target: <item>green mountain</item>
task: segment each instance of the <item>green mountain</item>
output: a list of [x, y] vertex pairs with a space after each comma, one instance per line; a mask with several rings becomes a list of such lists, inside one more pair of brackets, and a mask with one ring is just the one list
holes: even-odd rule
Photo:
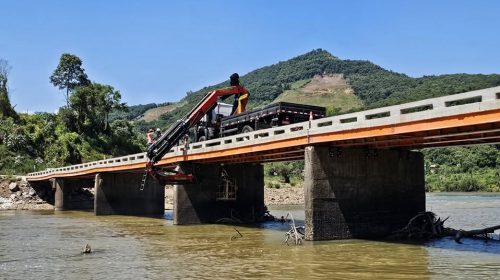
[[[399, 73], [387, 70], [368, 61], [358, 60], [342, 60], [321, 49], [318, 49], [283, 62], [261, 68], [241, 76], [240, 80], [249, 90], [251, 94], [249, 108], [282, 100], [294, 100], [286, 95], [294, 95], [290, 91], [308, 91], [306, 87], [318, 75], [335, 77], [340, 75], [345, 82], [343, 92], [351, 90], [351, 95], [337, 98], [318, 98], [318, 94], [305, 95], [295, 99], [307, 100], [316, 97], [323, 106], [327, 106], [331, 113], [342, 112], [341, 108], [345, 108], [347, 102], [349, 110], [359, 110], [403, 103], [428, 98], [458, 93], [500, 85], [500, 75], [496, 74], [489, 75], [475, 74], [455, 74], [415, 78]], [[178, 107], [160, 116], [159, 121], [155, 122], [153, 126], [165, 126], [184, 116], [201, 98], [211, 90], [229, 85], [227, 80], [218, 84], [206, 87], [194, 92], [190, 92], [181, 100]], [[334, 96], [334, 91], [339, 91], [339, 85], [333, 85], [332, 88], [322, 89]], [[147, 126], [146, 121], [141, 124]]]
[[[387, 70], [368, 61], [354, 60], [342, 60], [323, 50], [318, 49], [283, 62], [260, 68], [240, 77], [241, 81], [251, 92], [249, 108], [273, 102], [286, 101], [325, 106], [330, 115], [391, 105], [496, 86], [500, 85], [500, 75], [496, 74], [487, 75], [479, 74], [454, 74], [414, 78], [406, 75]], [[426, 165], [426, 186], [428, 191], [500, 191], [500, 183], [498, 176], [500, 157], [500, 145], [486, 145], [473, 147], [459, 147], [424, 150]], [[136, 123], [143, 131], [148, 127], [166, 127], [177, 119], [181, 118], [207, 93], [212, 89], [228, 86], [226, 81], [190, 93], [180, 101], [175, 109], [169, 111], [153, 122], [140, 121]], [[277, 163], [267, 168], [285, 170], [284, 174], [300, 174], [301, 164], [289, 164]]]

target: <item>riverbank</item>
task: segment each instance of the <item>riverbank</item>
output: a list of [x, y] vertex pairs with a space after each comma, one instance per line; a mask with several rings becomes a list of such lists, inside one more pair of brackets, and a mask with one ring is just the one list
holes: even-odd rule
[[49, 190], [36, 190], [30, 186], [27, 182], [18, 177], [7, 177], [5, 178], [0, 178], [0, 210], [49, 210], [53, 209], [53, 203], [51, 204], [53, 193]]
[[[26, 181], [22, 177], [18, 176], [19, 177], [6, 177], [0, 178], [0, 210], [54, 210], [54, 192], [50, 186], [42, 186], [34, 188]], [[75, 188], [70, 195], [71, 199], [75, 201], [93, 201], [94, 194], [92, 189]]]
[[[35, 189], [26, 182], [20, 178], [10, 177], [0, 178], [0, 210], [53, 210], [53, 192], [50, 188], [42, 189]], [[279, 188], [274, 188], [264, 187], [264, 195], [265, 205], [269, 206], [274, 205], [291, 205], [304, 203], [304, 194], [303, 187], [299, 186], [287, 186]], [[166, 187], [165, 198], [165, 209], [173, 209], [173, 187]], [[81, 189], [76, 191], [71, 195], [76, 196], [80, 196], [84, 199], [91, 199], [92, 191]]]
[[[279, 205], [293, 205], [304, 204], [304, 190], [302, 186], [289, 186], [285, 187], [279, 188], [274, 188], [264, 187], [264, 202], [266, 206]], [[165, 198], [165, 209], [173, 209], [173, 187], [166, 187]]]

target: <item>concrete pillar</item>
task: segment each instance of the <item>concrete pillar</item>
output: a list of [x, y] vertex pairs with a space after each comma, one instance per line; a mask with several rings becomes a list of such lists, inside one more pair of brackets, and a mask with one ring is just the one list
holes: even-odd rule
[[129, 173], [102, 173], [95, 176], [95, 189], [94, 212], [97, 215], [151, 215], [164, 214], [165, 188], [154, 179], [149, 177], [143, 190], [141, 192], [140, 187], [143, 174]]
[[[195, 175], [196, 181], [194, 184], [174, 186], [174, 209], [173, 213], [174, 223], [178, 225], [187, 224], [214, 223], [225, 218], [235, 218], [244, 222], [254, 222], [261, 218], [264, 213], [264, 189], [263, 166], [259, 164], [247, 164], [227, 165], [223, 166], [217, 165], [187, 164], [182, 164], [180, 168], [185, 172], [191, 172]], [[235, 199], [221, 199], [217, 192], [220, 192], [223, 181], [221, 177], [223, 170], [236, 185], [236, 195]]]
[[51, 180], [52, 185], [52, 189], [55, 190], [54, 206], [54, 210], [59, 211], [65, 210], [69, 210], [69, 204], [70, 197], [69, 199], [70, 191], [69, 186], [65, 186], [64, 184], [64, 180], [59, 178], [55, 178]]
[[425, 192], [423, 155], [419, 152], [392, 150], [340, 149], [318, 146], [310, 146], [305, 149], [305, 216], [306, 240], [326, 240], [356, 238], [375, 238], [385, 236], [407, 224], [410, 218], [420, 212], [425, 210]]
[[56, 178], [51, 180], [52, 188], [55, 192], [54, 199], [54, 208], [56, 211], [69, 210], [73, 210], [92, 209], [93, 205], [91, 199], [82, 199], [82, 197], [75, 194], [73, 191], [79, 189], [84, 188], [88, 188], [93, 186], [93, 180], [88, 178], [70, 179]]

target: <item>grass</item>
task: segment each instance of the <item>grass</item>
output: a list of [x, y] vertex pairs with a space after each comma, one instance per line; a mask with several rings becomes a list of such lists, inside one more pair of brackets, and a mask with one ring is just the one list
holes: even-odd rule
[[170, 105], [162, 106], [154, 108], [148, 110], [141, 116], [140, 116], [139, 120], [143, 120], [147, 122], [158, 120], [160, 116], [166, 113], [170, 112], [179, 107], [185, 104], [183, 103], [176, 103]]
[[264, 178], [264, 183], [266, 187], [271, 188], [276, 188], [276, 189], [292, 187], [300, 186], [303, 184], [303, 180], [299, 177], [295, 176], [290, 178], [290, 183], [284, 183], [284, 181], [282, 177], [278, 176], [272, 176], [266, 175]]
[[328, 115], [329, 115], [347, 112], [363, 107], [363, 102], [355, 95], [353, 90], [348, 85], [340, 83], [338, 81], [330, 83], [324, 82], [320, 79], [314, 79], [302, 80], [295, 82], [290, 85], [290, 89], [285, 91], [272, 102], [280, 102], [280, 101], [327, 107]]

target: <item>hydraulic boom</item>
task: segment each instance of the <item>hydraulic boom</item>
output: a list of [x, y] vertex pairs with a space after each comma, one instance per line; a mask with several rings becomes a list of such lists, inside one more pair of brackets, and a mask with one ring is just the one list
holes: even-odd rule
[[194, 179], [192, 174], [183, 174], [172, 169], [164, 170], [156, 167], [155, 164], [166, 154], [170, 151], [172, 147], [176, 146], [192, 126], [196, 125], [203, 117], [208, 112], [217, 106], [217, 101], [219, 97], [237, 94], [248, 94], [248, 91], [242, 86], [238, 85], [215, 90], [208, 93], [183, 119], [179, 120], [174, 124], [158, 139], [148, 147], [147, 152], [148, 162], [146, 168], [146, 172], [142, 184], [141, 189], [143, 189], [148, 174], [163, 183], [167, 184], [171, 184], [175, 183], [179, 184], [192, 182]]

